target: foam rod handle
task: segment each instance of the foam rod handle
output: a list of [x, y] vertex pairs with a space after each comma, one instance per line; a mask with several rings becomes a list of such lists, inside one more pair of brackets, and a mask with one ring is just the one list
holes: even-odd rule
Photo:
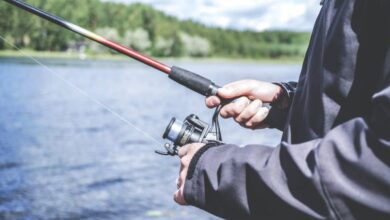
[[186, 87], [204, 96], [209, 97], [207, 96], [217, 95], [217, 93], [219, 86], [215, 85], [212, 81], [197, 74], [181, 68], [175, 66], [171, 68], [171, 73], [169, 74], [169, 78]]
[[[198, 93], [207, 97], [214, 95], [217, 95], [218, 89], [222, 87], [220, 87], [210, 80], [204, 77], [190, 71], [174, 66], [171, 69], [171, 73], [169, 74], [169, 78], [190, 89]], [[223, 105], [227, 104], [237, 99], [239, 98], [228, 99], [224, 99], [220, 97]]]

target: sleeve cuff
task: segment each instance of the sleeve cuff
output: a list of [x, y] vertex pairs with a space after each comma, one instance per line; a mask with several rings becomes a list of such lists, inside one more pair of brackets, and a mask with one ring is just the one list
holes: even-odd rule
[[195, 205], [204, 204], [204, 192], [204, 188], [198, 186], [204, 185], [198, 182], [202, 180], [195, 178], [192, 177], [196, 176], [199, 169], [197, 169], [198, 162], [200, 161], [203, 154], [210, 149], [214, 147], [216, 147], [222, 145], [222, 143], [216, 142], [211, 142], [207, 144], [202, 148], [196, 152], [190, 163], [189, 168], [187, 174], [184, 191], [184, 196], [185, 200], [188, 204]]

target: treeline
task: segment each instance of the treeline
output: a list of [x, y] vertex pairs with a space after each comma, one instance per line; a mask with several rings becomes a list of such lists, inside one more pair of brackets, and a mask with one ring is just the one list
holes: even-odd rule
[[[229, 30], [220, 28], [212, 28], [189, 20], [181, 21], [174, 17], [165, 14], [149, 6], [142, 4], [125, 5], [120, 3], [104, 2], [97, 0], [28, 0], [27, 2], [33, 5], [100, 34], [112, 40], [117, 41], [142, 52], [155, 56], [170, 57], [190, 56], [195, 57], [226, 57], [259, 58], [298, 57], [303, 56], [310, 37], [309, 33], [300, 33], [281, 31], [258, 32]], [[0, 34], [18, 47], [41, 51], [57, 51], [80, 50], [92, 53], [107, 53], [108, 50], [73, 33], [16, 8], [4, 2], [0, 2]], [[0, 39], [0, 49], [14, 49], [6, 44]]]

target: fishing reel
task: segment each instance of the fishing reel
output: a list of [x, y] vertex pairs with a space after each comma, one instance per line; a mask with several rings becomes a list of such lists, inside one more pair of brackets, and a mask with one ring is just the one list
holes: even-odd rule
[[219, 124], [218, 120], [219, 108], [217, 108], [213, 116], [211, 125], [199, 119], [199, 117], [193, 114], [190, 115], [185, 118], [184, 122], [180, 121], [173, 117], [165, 130], [163, 137], [171, 142], [164, 145], [166, 152], [158, 151], [155, 152], [161, 155], [169, 155], [173, 156], [178, 154], [179, 148], [187, 144], [194, 143], [206, 143], [215, 142], [222, 143], [222, 138]]

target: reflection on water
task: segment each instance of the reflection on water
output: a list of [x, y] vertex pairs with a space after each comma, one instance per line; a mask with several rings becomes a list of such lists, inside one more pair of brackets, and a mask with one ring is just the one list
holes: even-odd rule
[[[154, 154], [153, 150], [162, 148], [146, 136], [121, 121], [108, 111], [96, 104], [48, 73], [41, 67], [25, 59], [0, 59], [0, 219], [217, 219], [195, 208], [176, 206], [172, 199], [178, 167], [178, 159], [173, 157], [164, 157]], [[191, 113], [197, 114], [204, 120], [211, 119], [212, 111], [204, 107], [203, 98], [195, 94], [167, 79], [165, 75], [135, 62], [105, 61], [83, 61], [43, 60], [50, 68], [126, 118], [135, 125], [162, 142], [161, 135], [172, 116], [182, 119]], [[221, 84], [245, 78], [250, 78], [273, 81], [296, 80], [299, 70], [299, 65], [271, 65], [226, 63], [199, 63], [181, 62], [176, 64], [202, 74]], [[280, 138], [280, 133], [272, 130], [260, 131], [245, 130], [228, 120], [222, 120], [221, 124], [225, 142], [241, 144], [258, 143], [272, 145], [276, 145]]]

